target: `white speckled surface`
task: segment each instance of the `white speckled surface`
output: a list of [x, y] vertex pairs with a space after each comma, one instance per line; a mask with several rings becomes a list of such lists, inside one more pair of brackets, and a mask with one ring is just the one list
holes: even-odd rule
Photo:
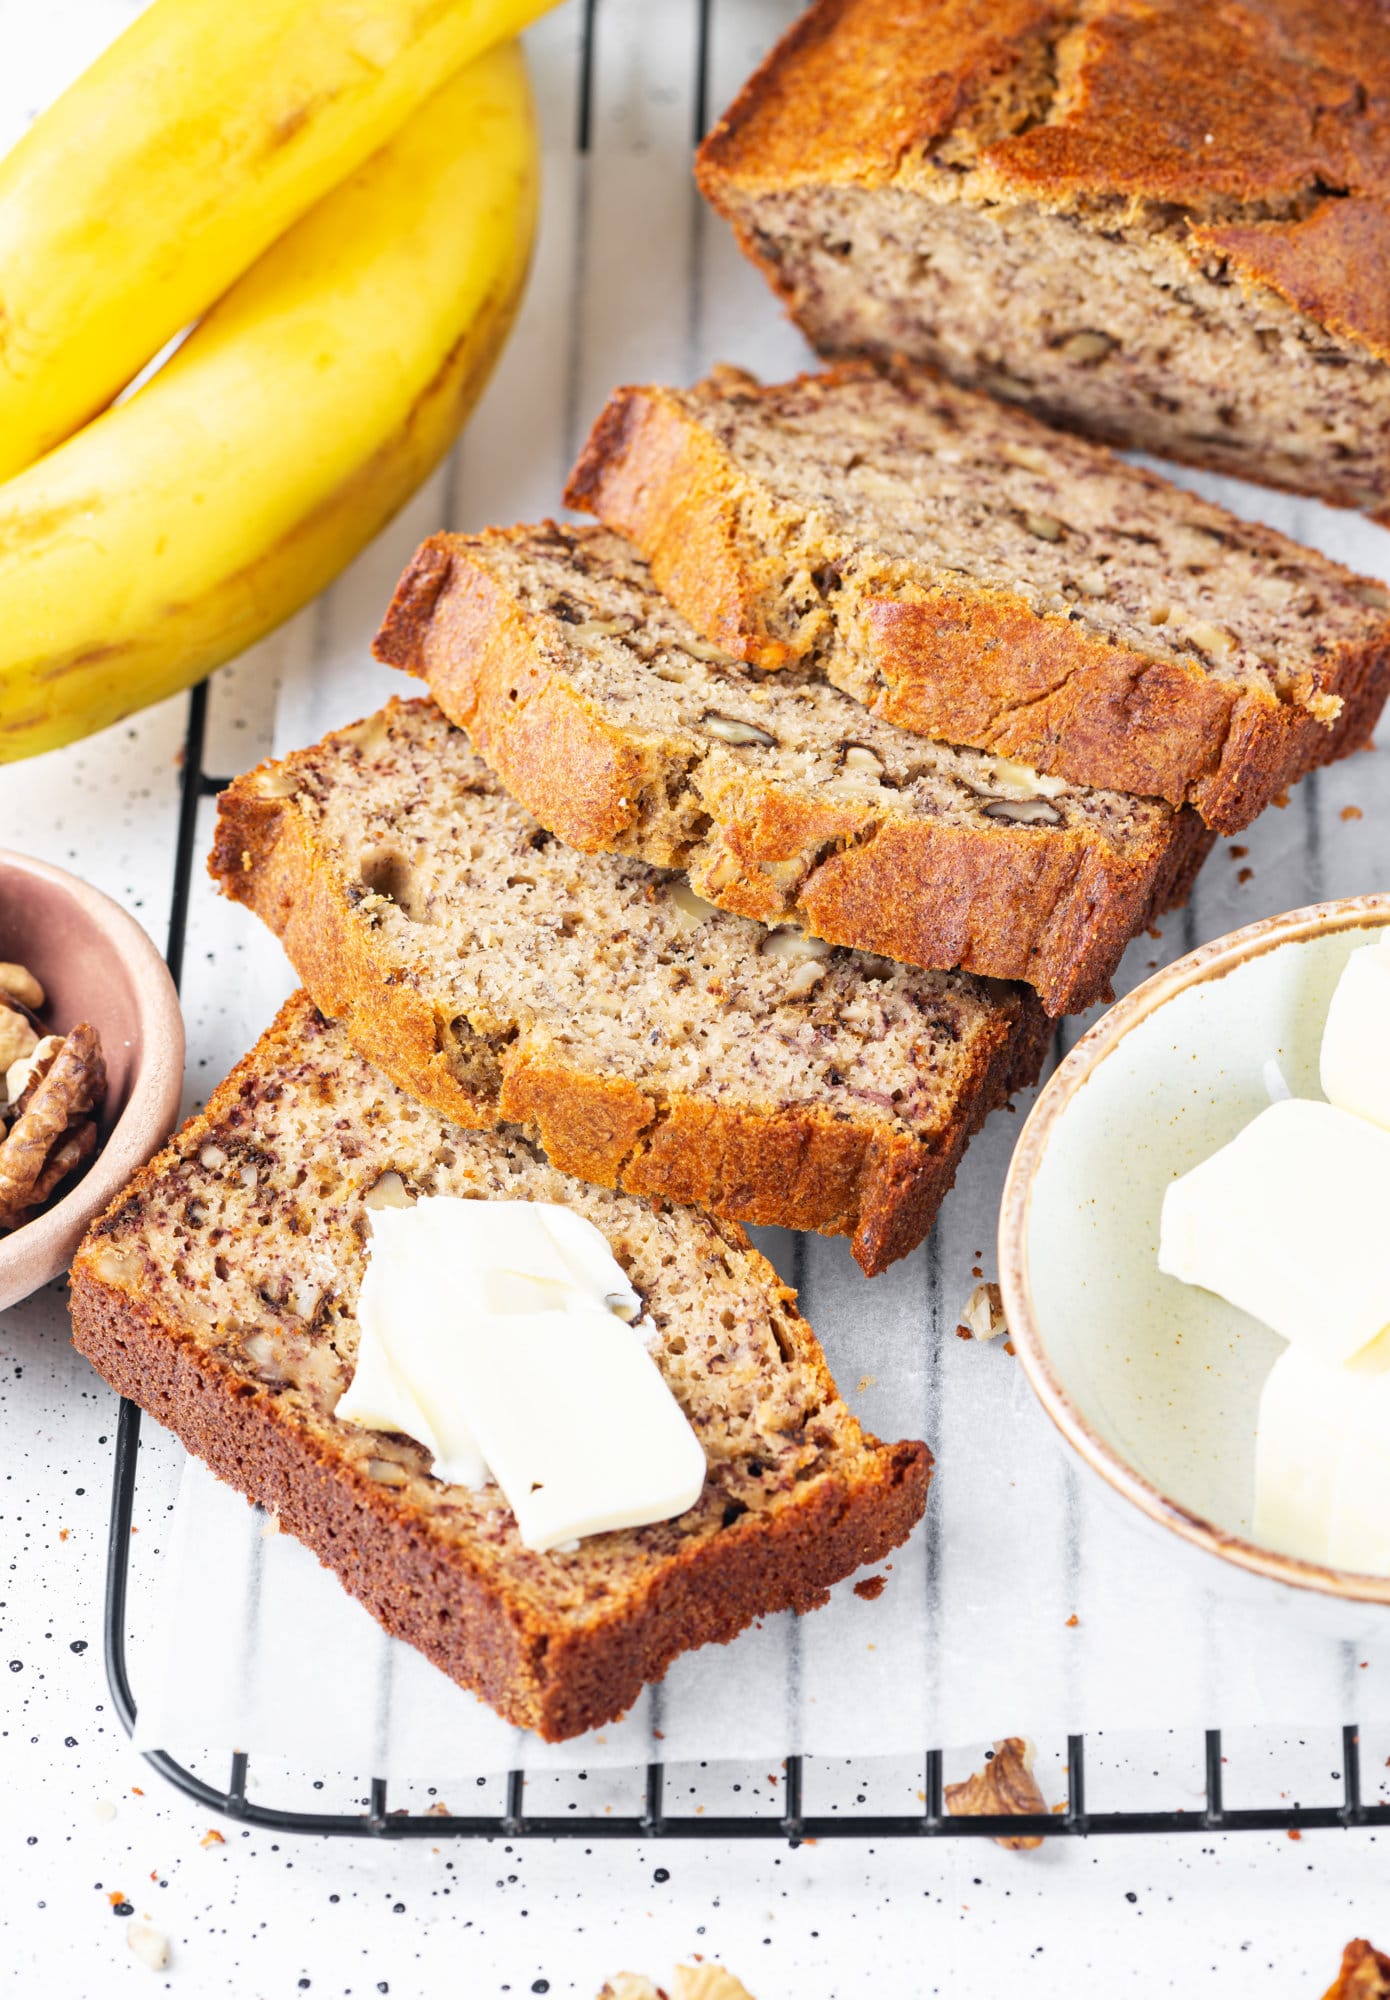
[[[162, 1787], [130, 1749], [111, 1714], [102, 1670], [100, 1607], [115, 1400], [68, 1347], [60, 1293], [0, 1317], [0, 1994], [77, 1997], [158, 1988], [185, 1995], [590, 1993], [619, 1965], [661, 1971], [696, 1951], [725, 1958], [761, 2000], [878, 1994], [1103, 1993], [1320, 1995], [1347, 1936], [1390, 1929], [1383, 1840], [1369, 1834], [1095, 1841], [1015, 1856], [983, 1843], [744, 1846], [500, 1843], [392, 1849], [237, 1831], [206, 1844], [210, 1816]], [[718, 353], [773, 372], [796, 364], [801, 350], [687, 182], [697, 10], [693, 0], [601, 0], [593, 151], [582, 165], [572, 151], [575, 0], [534, 37], [548, 144], [546, 232], [526, 314], [497, 382], [456, 457], [332, 593], [215, 682], [207, 766], [230, 770], [364, 706], [387, 678], [366, 664], [362, 645], [406, 552], [428, 527], [521, 517], [549, 507], [584, 421], [617, 379], [690, 372]], [[74, 867], [124, 903], [161, 942], [168, 906], [183, 703], [179, 700], [67, 752], [0, 772], [0, 839]], [[1267, 911], [1384, 884], [1386, 791], [1358, 758], [1214, 857], [1193, 913], [1133, 953], [1132, 970]], [[263, 1025], [273, 988], [288, 984], [271, 945], [199, 885], [186, 970], [190, 1101], [201, 1096]], [[0, 144], [139, 10], [129, 0], [0, 0]], [[938, 1323], [927, 1352], [952, 1434], [935, 1441], [964, 1464], [955, 1504], [978, 1509], [999, 1461], [969, 1448], [1012, 1422], [1017, 1383], [1007, 1356], [954, 1342]], [[1323, 1725], [1292, 1739], [1244, 1731], [1225, 1715], [1229, 1804], [1336, 1797], [1340, 1773], [1338, 1732]], [[1197, 1804], [1201, 1742], [1156, 1734], [1090, 1742], [1090, 1806]], [[880, 1282], [884, 1314], [920, 1327], [926, 1300], [953, 1317], [976, 1249], [948, 1217], [933, 1249]], [[175, 1450], [146, 1425], [130, 1618], [137, 1686], [150, 1580], [178, 1465]], [[785, 0], [715, 0], [710, 100], [720, 104], [795, 9]], [[913, 1806], [917, 1769], [839, 1765], [808, 1769], [806, 1806], [850, 1812]], [[670, 1772], [668, 1798], [713, 1810], [769, 1809], [777, 1770]], [[1277, 517], [1364, 567], [1385, 567], [1386, 537], [1362, 522], [1287, 503]], [[630, 1806], [621, 1773], [541, 1780], [555, 1812]], [[169, 1972], [154, 1976], [132, 1957], [113, 1901], [153, 1920], [172, 1940]], [[812, 1245], [806, 1271], [812, 1317], [830, 1327], [848, 1296], [835, 1258]], [[1074, 1482], [1068, 1467], [1037, 1501], [1040, 1562], [1050, 1562]], [[999, 1177], [1010, 1134], [1002, 1119], [972, 1157], [971, 1175]], [[1044, 1790], [1058, 1798], [1060, 1742], [1040, 1745]], [[869, 1382], [858, 1399], [870, 1421], [888, 1423]], [[1381, 816], [1343, 822], [1344, 805], [1371, 806], [1377, 790]], [[1369, 1785], [1390, 1747], [1365, 1745]], [[1231, 503], [1269, 511], [1267, 498], [1230, 489]], [[276, 690], [283, 674], [294, 687], [276, 722]]]

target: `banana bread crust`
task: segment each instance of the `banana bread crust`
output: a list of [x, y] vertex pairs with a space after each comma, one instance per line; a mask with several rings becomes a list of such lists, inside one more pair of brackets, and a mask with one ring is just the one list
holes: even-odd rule
[[[1365, 642], [1335, 646], [1305, 704], [1281, 698], [1272, 686], [1217, 679], [1191, 657], [1139, 653], [1061, 616], [1037, 611], [1019, 595], [964, 578], [936, 587], [883, 563], [877, 575], [867, 564], [837, 582], [833, 617], [840, 641], [827, 657], [827, 675], [888, 721], [919, 734], [999, 752], [1071, 780], [1190, 805], [1219, 833], [1238, 833], [1297, 777], [1368, 744], [1390, 683], [1390, 623], [1368, 611]], [[570, 477], [565, 499], [635, 542], [660, 588], [704, 636], [734, 656], [766, 669], [784, 666], [793, 654], [772, 626], [771, 612], [787, 591], [784, 550], [800, 519], [742, 471], [681, 394], [654, 386], [615, 390]], [[850, 362], [803, 379], [831, 396], [875, 376], [871, 364]], [[1138, 468], [1123, 468], [1126, 479], [1160, 493], [1165, 483]], [[1045, 445], [1048, 434], [1018, 414], [1011, 421]], [[1122, 469], [1103, 446], [1091, 448], [1106, 471]]]
[[[1332, 361], [1363, 360], [1370, 394], [1383, 407], [1390, 348], [1390, 205], [1385, 192], [1390, 170], [1390, 43], [1379, 1], [1157, 0], [1141, 8], [1110, 0], [1081, 9], [1055, 0], [1007, 0], [988, 10], [969, 0], [816, 0], [756, 71], [705, 140], [696, 161], [699, 186], [824, 353], [882, 352], [871, 314], [860, 316], [859, 333], [820, 319], [783, 204], [822, 192], [975, 210], [1055, 216], [1096, 236], [1132, 232], [1158, 246], [1162, 293], [1196, 290], [1199, 311], [1231, 286], [1249, 309], [1281, 303], [1290, 341], [1317, 350], [1320, 333], [1346, 345]], [[1085, 430], [1187, 460], [1239, 472], [1222, 439], [1175, 421], [1139, 439], [1115, 410], [1090, 409], [1085, 378], [1044, 389], [1033, 383], [1021, 345], [1001, 369], [998, 388]], [[1256, 430], [1247, 474], [1378, 514], [1390, 503], [1385, 454], [1368, 445], [1364, 470], [1307, 447], [1301, 465], [1283, 462]], [[958, 380], [984, 380], [990, 369], [983, 351], [968, 363], [959, 351]]]
[[[70, 1288], [74, 1344], [117, 1391], [142, 1405], [225, 1480], [279, 1517], [394, 1636], [404, 1639], [513, 1722], [555, 1742], [618, 1718], [679, 1653], [697, 1645], [726, 1642], [757, 1618], [781, 1609], [808, 1610], [826, 1601], [831, 1584], [905, 1540], [924, 1510], [932, 1462], [925, 1445], [909, 1441], [889, 1446], [863, 1436], [855, 1475], [824, 1473], [803, 1483], [771, 1517], [751, 1513], [649, 1565], [639, 1589], [581, 1619], [548, 1619], [473, 1558], [467, 1545], [435, 1537], [409, 1496], [366, 1475], [357, 1461], [288, 1411], [279, 1397], [159, 1309], [140, 1285], [106, 1267], [105, 1255], [161, 1176], [224, 1129], [247, 1088], [266, 1078], [282, 1052], [292, 1061], [308, 1004], [301, 993], [287, 1002], [275, 1025], [171, 1145], [139, 1173], [90, 1232], [74, 1263]], [[807, 1340], [803, 1361], [837, 1394], [819, 1351]], [[764, 1267], [768, 1287], [784, 1302], [794, 1296]], [[747, 1250], [741, 1230], [726, 1224], [726, 1241]]]
[[[974, 1062], [929, 1146], [880, 1113], [856, 1117], [805, 1102], [764, 1110], [576, 1065], [542, 1036], [503, 1041], [495, 1052], [499, 1076], [491, 1089], [469, 1084], [445, 1054], [438, 997], [385, 952], [294, 793], [296, 773], [315, 762], [313, 750], [249, 773], [223, 793], [209, 870], [228, 896], [252, 909], [273, 931], [323, 1014], [342, 1023], [355, 1046], [405, 1090], [458, 1124], [485, 1129], [504, 1122], [521, 1126], [561, 1170], [597, 1184], [709, 1210], [735, 1220], [850, 1235], [855, 1257], [874, 1276], [922, 1241], [955, 1177], [965, 1146], [992, 1110], [1038, 1079], [1051, 1025], [1029, 989], [1000, 990], [997, 1020], [972, 1034]], [[378, 721], [388, 727], [426, 705], [393, 702]]]
[[[437, 535], [423, 545], [401, 581], [374, 647], [378, 657], [425, 680], [444, 714], [467, 731], [480, 755], [542, 824], [584, 851], [637, 852], [660, 865], [686, 867], [700, 896], [768, 925], [791, 919], [817, 937], [910, 964], [968, 971], [1033, 985], [1051, 1015], [1081, 1010], [1110, 993], [1109, 981], [1129, 940], [1157, 914], [1184, 901], [1213, 837], [1189, 808], [1163, 819], [1122, 848], [1076, 828], [1040, 842], [1034, 828], [989, 821], [980, 826], [923, 818], [889, 820], [870, 804], [797, 794], [750, 771], [700, 801], [706, 825], [697, 847], [679, 856], [642, 847], [638, 820], [641, 795], [681, 783], [681, 758], [659, 759], [576, 686], [564, 667], [564, 624], [542, 612], [526, 612], [489, 566], [494, 530], [479, 536]], [[789, 886], [778, 874], [809, 854], [815, 861]], [[579, 541], [584, 533], [546, 524], [549, 534]]]

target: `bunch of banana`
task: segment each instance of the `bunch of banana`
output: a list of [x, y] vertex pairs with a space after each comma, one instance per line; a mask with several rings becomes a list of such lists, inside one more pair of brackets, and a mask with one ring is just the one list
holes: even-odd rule
[[[542, 10], [545, 0], [159, 0], [0, 165], [0, 471], [12, 469], [0, 489], [0, 762], [60, 745], [187, 685], [270, 630], [329, 581], [401, 505], [450, 445], [506, 336], [524, 283], [537, 206], [536, 140], [524, 64], [515, 46], [491, 47]], [[142, 387], [74, 430], [198, 314], [193, 331]]]

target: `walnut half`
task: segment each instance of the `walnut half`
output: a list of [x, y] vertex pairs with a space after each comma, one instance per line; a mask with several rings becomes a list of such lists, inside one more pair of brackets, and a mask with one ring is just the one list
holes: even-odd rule
[[106, 1074], [97, 1030], [82, 1022], [64, 1038], [48, 1038], [52, 1047], [41, 1045], [13, 1109], [13, 1119], [0, 1147], [0, 1231], [19, 1227], [37, 1211], [61, 1182], [91, 1158], [97, 1143], [96, 1111], [105, 1093]]
[[[1010, 1737], [995, 1743], [993, 1758], [964, 1782], [944, 1788], [946, 1808], [952, 1815], [973, 1816], [1004, 1815], [1046, 1815], [1049, 1809], [1032, 1774], [1032, 1747], [1024, 1738]], [[1030, 1850], [1042, 1845], [1041, 1835], [995, 1836], [998, 1845], [1013, 1850]]]

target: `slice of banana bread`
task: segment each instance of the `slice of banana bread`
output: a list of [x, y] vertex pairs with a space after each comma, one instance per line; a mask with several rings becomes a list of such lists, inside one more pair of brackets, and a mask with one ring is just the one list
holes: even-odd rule
[[740, 370], [722, 369], [694, 389], [626, 388], [614, 393], [572, 477], [567, 499], [632, 539], [650, 562], [655, 582], [708, 640], [764, 668], [803, 661], [889, 720], [914, 731], [1003, 753], [1074, 781], [1190, 803], [1220, 832], [1237, 832], [1302, 772], [1367, 743], [1390, 683], [1390, 590], [1074, 438], [926, 370], [857, 363], [766, 388]]
[[261, 766], [223, 793], [211, 869], [229, 895], [253, 908], [279, 937], [319, 1008], [343, 1024], [357, 1049], [428, 1106], [467, 1126], [520, 1125], [562, 1171], [633, 1192], [701, 1205], [736, 1219], [845, 1234], [870, 1274], [914, 1248], [931, 1226], [969, 1137], [1010, 1092], [1037, 1079], [1049, 1026], [1032, 990], [868, 958], [722, 912], [697, 898], [680, 877], [607, 854], [587, 855], [559, 843], [520, 807], [431, 702], [400, 703], [280, 763]]
[[698, 160], [699, 183], [817, 347], [828, 355], [905, 353], [1087, 433], [1383, 514], [1390, 505], [1390, 48], [1384, 0], [1013, 0], [818, 0], [762, 66], [706, 140]]
[[993, 756], [927, 741], [884, 723], [812, 673], [763, 674], [715, 652], [664, 602], [630, 545], [601, 529], [548, 525], [434, 538], [424, 545], [402, 581], [375, 646], [379, 657], [427, 679], [437, 702], [541, 823], [584, 851], [607, 849], [686, 871], [701, 897], [769, 925], [792, 920], [815, 937], [912, 964], [1030, 982], [1053, 1014], [1085, 1006], [1102, 996], [1126, 943], [1151, 913], [1183, 897], [1208, 843], [1196, 816], [1122, 794], [1081, 790]]
[[[686, 1648], [729, 1639], [757, 1617], [823, 1603], [830, 1584], [903, 1541], [923, 1511], [932, 1459], [922, 1443], [884, 1444], [863, 1433], [840, 1399], [815, 1339], [787, 1291], [736, 1225], [580, 1183], [560, 1173], [517, 1134], [470, 1131], [446, 1124], [373, 1069], [300, 993], [212, 1099], [92, 1228], [72, 1268], [73, 1340], [108, 1381], [175, 1431], [220, 1476], [275, 1513], [385, 1625], [514, 1722], [555, 1741], [616, 1718]], [[335, 1421], [334, 1409], [356, 1366], [356, 1307], [371, 1208], [427, 1194], [567, 1203], [600, 1229], [643, 1300], [654, 1358], [701, 1441], [709, 1471], [697, 1505], [672, 1521], [585, 1538], [572, 1553], [528, 1551], [499, 1489], [443, 1485], [413, 1440]]]

